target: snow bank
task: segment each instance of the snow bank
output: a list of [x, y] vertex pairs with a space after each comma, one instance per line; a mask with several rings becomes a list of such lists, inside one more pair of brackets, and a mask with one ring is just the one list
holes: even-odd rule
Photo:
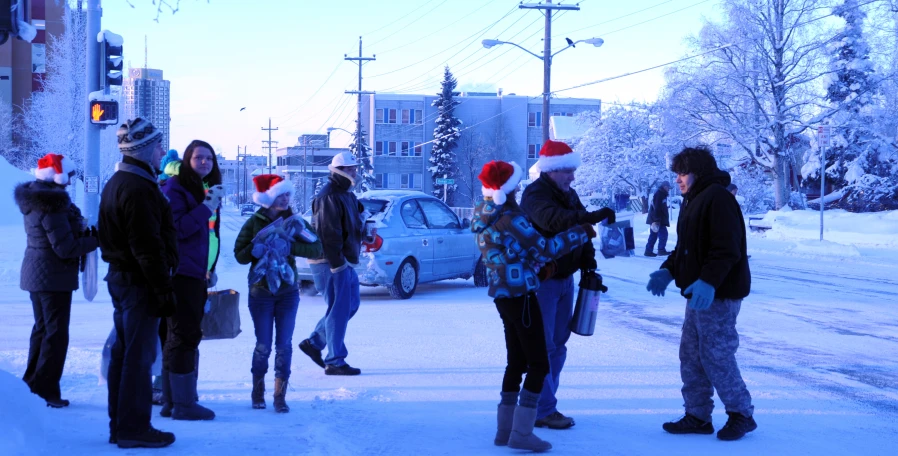
[[766, 238], [794, 241], [814, 240], [818, 243], [799, 243], [795, 251], [806, 249], [817, 250], [833, 254], [853, 256], [857, 249], [843, 248], [850, 246], [874, 246], [890, 248], [898, 248], [898, 211], [888, 211], [872, 213], [852, 213], [842, 210], [825, 210], [824, 215], [824, 233], [823, 237], [827, 244], [819, 244], [819, 212], [811, 210], [799, 210], [797, 211], [771, 211], [766, 214], [762, 223], [772, 228], [766, 232]]
[[13, 193], [17, 184], [36, 179], [30, 173], [20, 170], [11, 165], [2, 157], [0, 157], [0, 192], [3, 196], [0, 199], [0, 214], [4, 214], [0, 219], [0, 224], [22, 224], [22, 219], [21, 214], [13, 198]]
[[24, 455], [43, 454], [44, 448], [44, 424], [47, 412], [45, 403], [37, 396], [31, 393], [23, 381], [5, 370], [0, 369], [0, 391], [4, 391], [0, 398], [0, 427], [4, 436], [0, 439], [0, 455]]

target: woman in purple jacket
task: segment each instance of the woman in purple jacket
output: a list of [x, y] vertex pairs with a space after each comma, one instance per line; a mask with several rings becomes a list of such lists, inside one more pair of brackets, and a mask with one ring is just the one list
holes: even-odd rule
[[162, 183], [162, 190], [169, 200], [178, 236], [178, 245], [180, 260], [173, 282], [177, 303], [175, 315], [167, 319], [168, 333], [163, 352], [163, 390], [165, 403], [160, 414], [178, 420], [210, 420], [215, 418], [214, 412], [198, 404], [196, 390], [197, 385], [196, 364], [198, 353], [197, 349], [202, 337], [201, 323], [207, 298], [207, 288], [214, 285], [216, 278], [214, 267], [219, 253], [218, 231], [220, 211], [219, 207], [223, 192], [221, 185], [221, 175], [213, 147], [204, 141], [194, 140], [185, 149], [179, 173]]

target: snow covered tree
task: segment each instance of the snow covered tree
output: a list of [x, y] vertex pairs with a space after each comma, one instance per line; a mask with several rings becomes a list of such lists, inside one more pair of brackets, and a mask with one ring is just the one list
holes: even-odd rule
[[[458, 178], [456, 188], [461, 187], [462, 192], [470, 197], [470, 207], [474, 207], [481, 196], [481, 189], [482, 185], [478, 177], [484, 164], [496, 155], [497, 149], [495, 145], [487, 142], [483, 135], [472, 131], [467, 131], [462, 133], [458, 142]], [[456, 204], [463, 204], [460, 200]]]
[[459, 126], [463, 123], [453, 115], [455, 107], [461, 103], [454, 99], [457, 82], [447, 65], [444, 70], [444, 77], [441, 83], [441, 92], [437, 94], [437, 99], [433, 101], [432, 106], [436, 106], [438, 115], [435, 120], [434, 139], [431, 155], [429, 159], [431, 165], [429, 169], [433, 180], [433, 195], [442, 199], [444, 195], [444, 189], [449, 189], [445, 200], [449, 205], [453, 205], [453, 197], [458, 184], [446, 185], [437, 183], [437, 179], [457, 177], [457, 168], [455, 151], [460, 135]]
[[[358, 176], [359, 182], [355, 188], [362, 193], [376, 188], [376, 184], [371, 154], [371, 147], [367, 144], [366, 133], [361, 127], [357, 121], [357, 127], [353, 135], [353, 140], [349, 147], [350, 152], [354, 155], [361, 165], [358, 171]], [[359, 150], [359, 143], [361, 147]]]

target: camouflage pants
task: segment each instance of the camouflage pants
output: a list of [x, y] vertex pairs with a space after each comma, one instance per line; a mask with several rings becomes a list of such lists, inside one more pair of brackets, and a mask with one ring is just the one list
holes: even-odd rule
[[735, 327], [737, 318], [741, 307], [741, 300], [727, 300], [715, 299], [709, 309], [696, 311], [687, 306], [682, 332], [679, 355], [681, 376], [683, 383], [682, 392], [686, 412], [706, 421], [710, 421], [714, 405], [712, 397], [715, 389], [727, 412], [736, 412], [746, 416], [752, 416], [753, 408], [750, 394], [741, 376], [735, 357], [739, 344], [739, 337]]

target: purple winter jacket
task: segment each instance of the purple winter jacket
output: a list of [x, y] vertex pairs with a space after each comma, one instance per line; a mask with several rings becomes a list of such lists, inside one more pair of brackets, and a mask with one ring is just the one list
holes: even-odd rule
[[171, 208], [178, 239], [178, 247], [180, 258], [180, 263], [176, 274], [198, 279], [205, 280], [209, 261], [209, 250], [210, 246], [209, 231], [209, 221], [213, 212], [205, 205], [195, 199], [178, 181], [179, 177], [175, 176], [164, 181], [161, 187], [162, 191], [169, 200]]

